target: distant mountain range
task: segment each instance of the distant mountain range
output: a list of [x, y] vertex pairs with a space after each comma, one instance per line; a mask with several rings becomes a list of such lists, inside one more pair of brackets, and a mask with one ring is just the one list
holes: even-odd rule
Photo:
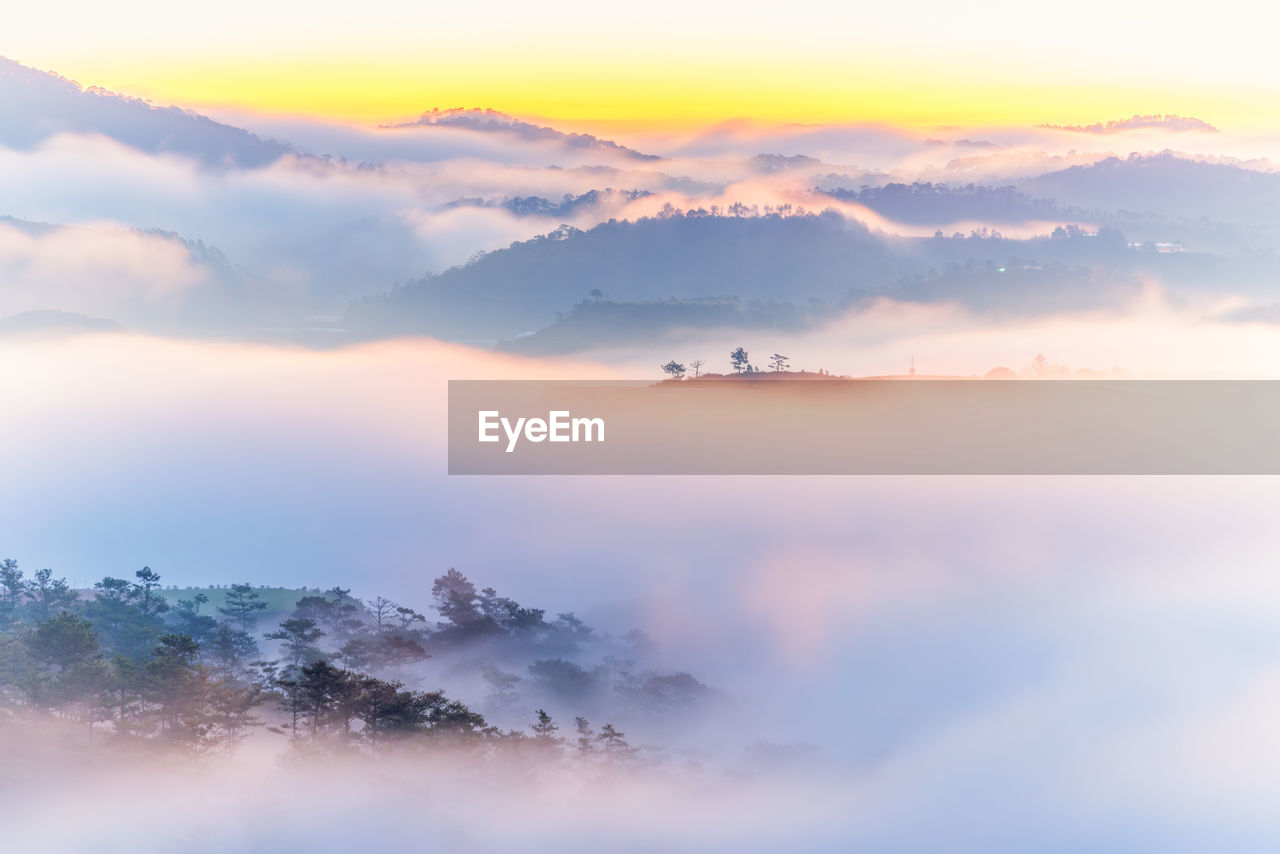
[[28, 235], [35, 236], [48, 233], [56, 230], [59, 226], [20, 219], [6, 215], [0, 215], [0, 225], [8, 226]]
[[823, 217], [675, 217], [604, 223], [586, 231], [563, 226], [550, 234], [481, 256], [469, 264], [412, 282], [385, 295], [353, 303], [347, 323], [359, 335], [418, 334], [481, 339], [506, 339], [547, 326], [595, 288], [622, 300], [690, 299], [733, 295], [747, 300], [791, 296], [838, 297], [890, 268], [895, 278], [915, 268], [907, 258], [896, 254], [860, 224], [835, 215]]
[[[684, 214], [602, 224], [585, 231], [563, 226], [550, 234], [482, 255], [472, 262], [351, 304], [345, 324], [357, 338], [418, 334], [473, 340], [513, 341], [510, 349], [545, 352], [562, 351], [570, 340], [605, 340], [627, 323], [646, 329], [744, 324], [796, 327], [861, 299], [878, 296], [921, 302], [960, 302], [980, 310], [1002, 309], [1016, 313], [1088, 306], [1092, 300], [1135, 291], [1132, 276], [1145, 271], [1173, 285], [1199, 281], [1225, 269], [1223, 260], [1188, 252], [1177, 256], [1131, 246], [1120, 232], [1059, 229], [1056, 236], [1019, 240], [991, 235], [904, 239], [875, 234], [858, 222], [829, 211], [822, 214], [731, 217]], [[1278, 268], [1274, 256], [1251, 258], [1231, 270], [1238, 282], [1265, 280]]]
[[[1017, 313], [1084, 308], [1130, 297], [1143, 277], [1167, 289], [1229, 291], [1266, 305], [1280, 269], [1280, 177], [1268, 163], [1194, 157], [1169, 151], [1114, 157], [1044, 173], [1054, 158], [1038, 154], [999, 184], [895, 181], [928, 149], [999, 147], [985, 140], [936, 141], [896, 134], [888, 148], [906, 158], [888, 171], [866, 171], [837, 158], [861, 138], [871, 150], [888, 150], [863, 128], [817, 127], [800, 135], [823, 157], [810, 156], [788, 133], [754, 136], [736, 126], [707, 131], [683, 159], [666, 160], [590, 134], [565, 132], [488, 109], [433, 110], [384, 132], [346, 127], [347, 133], [393, 141], [383, 153], [418, 146], [434, 152], [430, 168], [396, 159], [352, 163], [297, 154], [300, 149], [194, 113], [105, 92], [0, 57], [0, 147], [29, 151], [58, 134], [100, 135], [147, 154], [188, 157], [204, 167], [199, 177], [222, 199], [227, 169], [258, 169], [288, 157], [305, 158], [304, 166], [218, 210], [189, 206], [184, 198], [136, 206], [132, 187], [79, 209], [74, 198], [50, 209], [40, 192], [0, 212], [0, 223], [14, 238], [7, 270], [15, 297], [4, 311], [56, 307], [68, 315], [28, 315], [15, 326], [92, 327], [73, 312], [113, 316], [133, 329], [198, 334], [290, 334], [319, 327], [304, 317], [335, 317], [351, 294], [381, 294], [350, 302], [342, 321], [320, 323], [327, 341], [409, 335], [499, 343], [519, 352], [553, 353], [686, 329], [764, 326], [798, 331], [868, 298], [958, 303], [975, 310]], [[194, 284], [176, 291], [143, 288], [147, 264], [116, 263], [117, 290], [98, 287], [110, 269], [67, 276], [70, 287], [55, 289], [26, 274], [25, 237], [110, 242], [107, 229], [88, 231], [3, 217], [6, 211], [36, 219], [118, 223], [189, 266]], [[1098, 135], [1147, 128], [1212, 132], [1201, 120], [1176, 116], [1137, 116], [1123, 121], [1065, 129]], [[908, 228], [879, 232], [837, 211], [862, 206]], [[227, 248], [231, 259], [205, 244], [157, 226], [202, 236]], [[425, 269], [437, 271], [388, 289]], [[635, 220], [633, 210], [663, 211]], [[140, 199], [165, 189], [143, 186]], [[1018, 224], [1020, 239], [1000, 234]], [[472, 262], [443, 269], [474, 252]]]
[[0, 115], [0, 144], [16, 149], [30, 149], [58, 133], [99, 134], [150, 154], [177, 154], [195, 159], [206, 166], [260, 167], [270, 164], [291, 150], [289, 146], [175, 107], [157, 107], [139, 99], [122, 96], [97, 88], [83, 89], [79, 84], [55, 74], [36, 70], [0, 56], [0, 102], [5, 106]]
[[834, 199], [862, 205], [894, 221], [913, 224], [938, 224], [968, 220], [991, 223], [1017, 223], [1032, 220], [1055, 220], [1083, 215], [1081, 211], [1067, 209], [1052, 199], [1034, 198], [1012, 186], [963, 185], [957, 186], [925, 182], [908, 184], [893, 182], [880, 186], [866, 186], [856, 190], [836, 187], [828, 189], [819, 187], [815, 190]]
[[1088, 166], [1076, 166], [1016, 182], [1017, 189], [1034, 196], [1053, 199], [1060, 203], [1093, 210], [1147, 212], [1198, 219], [1207, 218], [1229, 222], [1280, 223], [1280, 173], [1261, 171], [1226, 162], [1215, 162], [1187, 157], [1168, 151], [1150, 155], [1134, 154], [1127, 157], [1110, 157]]
[[0, 336], [31, 335], [63, 335], [110, 332], [126, 332], [125, 327], [109, 319], [90, 317], [82, 314], [53, 310], [34, 310], [0, 319]]
[[1138, 129], [1156, 128], [1178, 132], [1197, 131], [1219, 133], [1219, 129], [1202, 120], [1192, 117], [1184, 117], [1173, 114], [1165, 115], [1156, 114], [1150, 115], [1135, 115], [1130, 118], [1085, 126], [1075, 125], [1041, 125], [1045, 128], [1095, 134], [1109, 134]]
[[489, 133], [508, 133], [530, 142], [556, 142], [579, 148], [594, 149], [619, 154], [639, 161], [655, 161], [663, 159], [656, 155], [646, 154], [606, 139], [583, 133], [566, 133], [550, 127], [536, 125], [492, 109], [473, 109], [455, 108], [442, 110], [437, 108], [423, 114], [417, 119], [411, 122], [383, 125], [384, 128], [405, 128], [429, 126], [452, 127]]

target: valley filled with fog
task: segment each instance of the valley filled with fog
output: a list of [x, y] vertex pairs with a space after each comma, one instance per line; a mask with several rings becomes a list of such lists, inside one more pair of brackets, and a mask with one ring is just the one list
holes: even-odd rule
[[1024, 378], [1277, 379], [1280, 315], [1280, 138], [1213, 126], [1211, 116], [1099, 116], [1097, 125], [907, 129], [878, 124], [772, 126], [755, 122], [619, 134], [445, 104], [369, 126], [231, 111], [208, 116], [111, 94], [0, 58], [0, 552], [12, 579], [0, 600], [0, 846], [18, 851], [169, 851], [341, 851], [357, 846], [452, 851], [1080, 851], [1272, 851], [1280, 664], [1277, 486], [1266, 478], [449, 477], [445, 469], [449, 379], [660, 379], [668, 359], [729, 373], [731, 350], [786, 354], [796, 368], [853, 377], [924, 373], [978, 378], [999, 367]]

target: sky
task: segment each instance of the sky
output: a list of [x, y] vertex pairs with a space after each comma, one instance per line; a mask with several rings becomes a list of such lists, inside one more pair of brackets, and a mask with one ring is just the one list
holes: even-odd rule
[[203, 108], [226, 107], [373, 122], [414, 115], [432, 107], [487, 107], [591, 127], [672, 128], [740, 117], [769, 122], [877, 121], [926, 126], [954, 123], [1090, 123], [1144, 112], [1191, 114], [1234, 130], [1256, 130], [1272, 121], [1270, 106], [1280, 94], [1280, 67], [1271, 58], [1270, 36], [1280, 13], [1259, 3], [1231, 0], [1186, 15], [1152, 0], [1118, 4], [1092, 0], [1059, 6], [1000, 0], [977, 7], [956, 3], [832, 4], [802, 0], [778, 8], [665, 0], [628, 5], [575, 1], [531, 5], [507, 0], [463, 7], [380, 0], [362, 3], [228, 1], [193, 24], [186, 7], [156, 0], [125, 0], [119, 3], [26, 4], [6, 11], [0, 54], [77, 80], [163, 102]]

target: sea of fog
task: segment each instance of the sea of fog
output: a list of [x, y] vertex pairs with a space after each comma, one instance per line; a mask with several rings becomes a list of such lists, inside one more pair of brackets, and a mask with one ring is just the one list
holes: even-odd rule
[[[1280, 639], [1275, 482], [1262, 478], [451, 478], [443, 471], [445, 378], [627, 376], [627, 362], [541, 365], [436, 344], [404, 342], [327, 353], [110, 336], [4, 344], [0, 427], [0, 550], [31, 568], [48, 566], [80, 585], [148, 565], [179, 586], [237, 582], [352, 588], [353, 595], [429, 603], [431, 579], [452, 566], [530, 606], [576, 612], [605, 631], [644, 630], [660, 660], [726, 693], [728, 703], [670, 736], [704, 759], [628, 770], [479, 763], [467, 757], [291, 762], [265, 732], [237, 756], [184, 764], [101, 748], [95, 759], [0, 719], [0, 838], [11, 851], [344, 851], [355, 847], [447, 851], [1140, 851], [1273, 851], [1280, 832], [1273, 805], [1280, 767]], [[1150, 337], [1153, 361], [1210, 346], [1209, 331], [1181, 338]]]

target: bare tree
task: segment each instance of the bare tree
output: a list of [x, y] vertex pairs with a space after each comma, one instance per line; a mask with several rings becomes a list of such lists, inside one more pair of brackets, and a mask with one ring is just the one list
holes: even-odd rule
[[371, 608], [374, 618], [377, 632], [381, 633], [384, 627], [389, 625], [391, 617], [395, 613], [397, 606], [394, 602], [379, 595], [371, 604]]
[[688, 364], [689, 369], [692, 371], [695, 378], [699, 376], [701, 369], [705, 364], [703, 360], [698, 359], [696, 360], [691, 360]]

